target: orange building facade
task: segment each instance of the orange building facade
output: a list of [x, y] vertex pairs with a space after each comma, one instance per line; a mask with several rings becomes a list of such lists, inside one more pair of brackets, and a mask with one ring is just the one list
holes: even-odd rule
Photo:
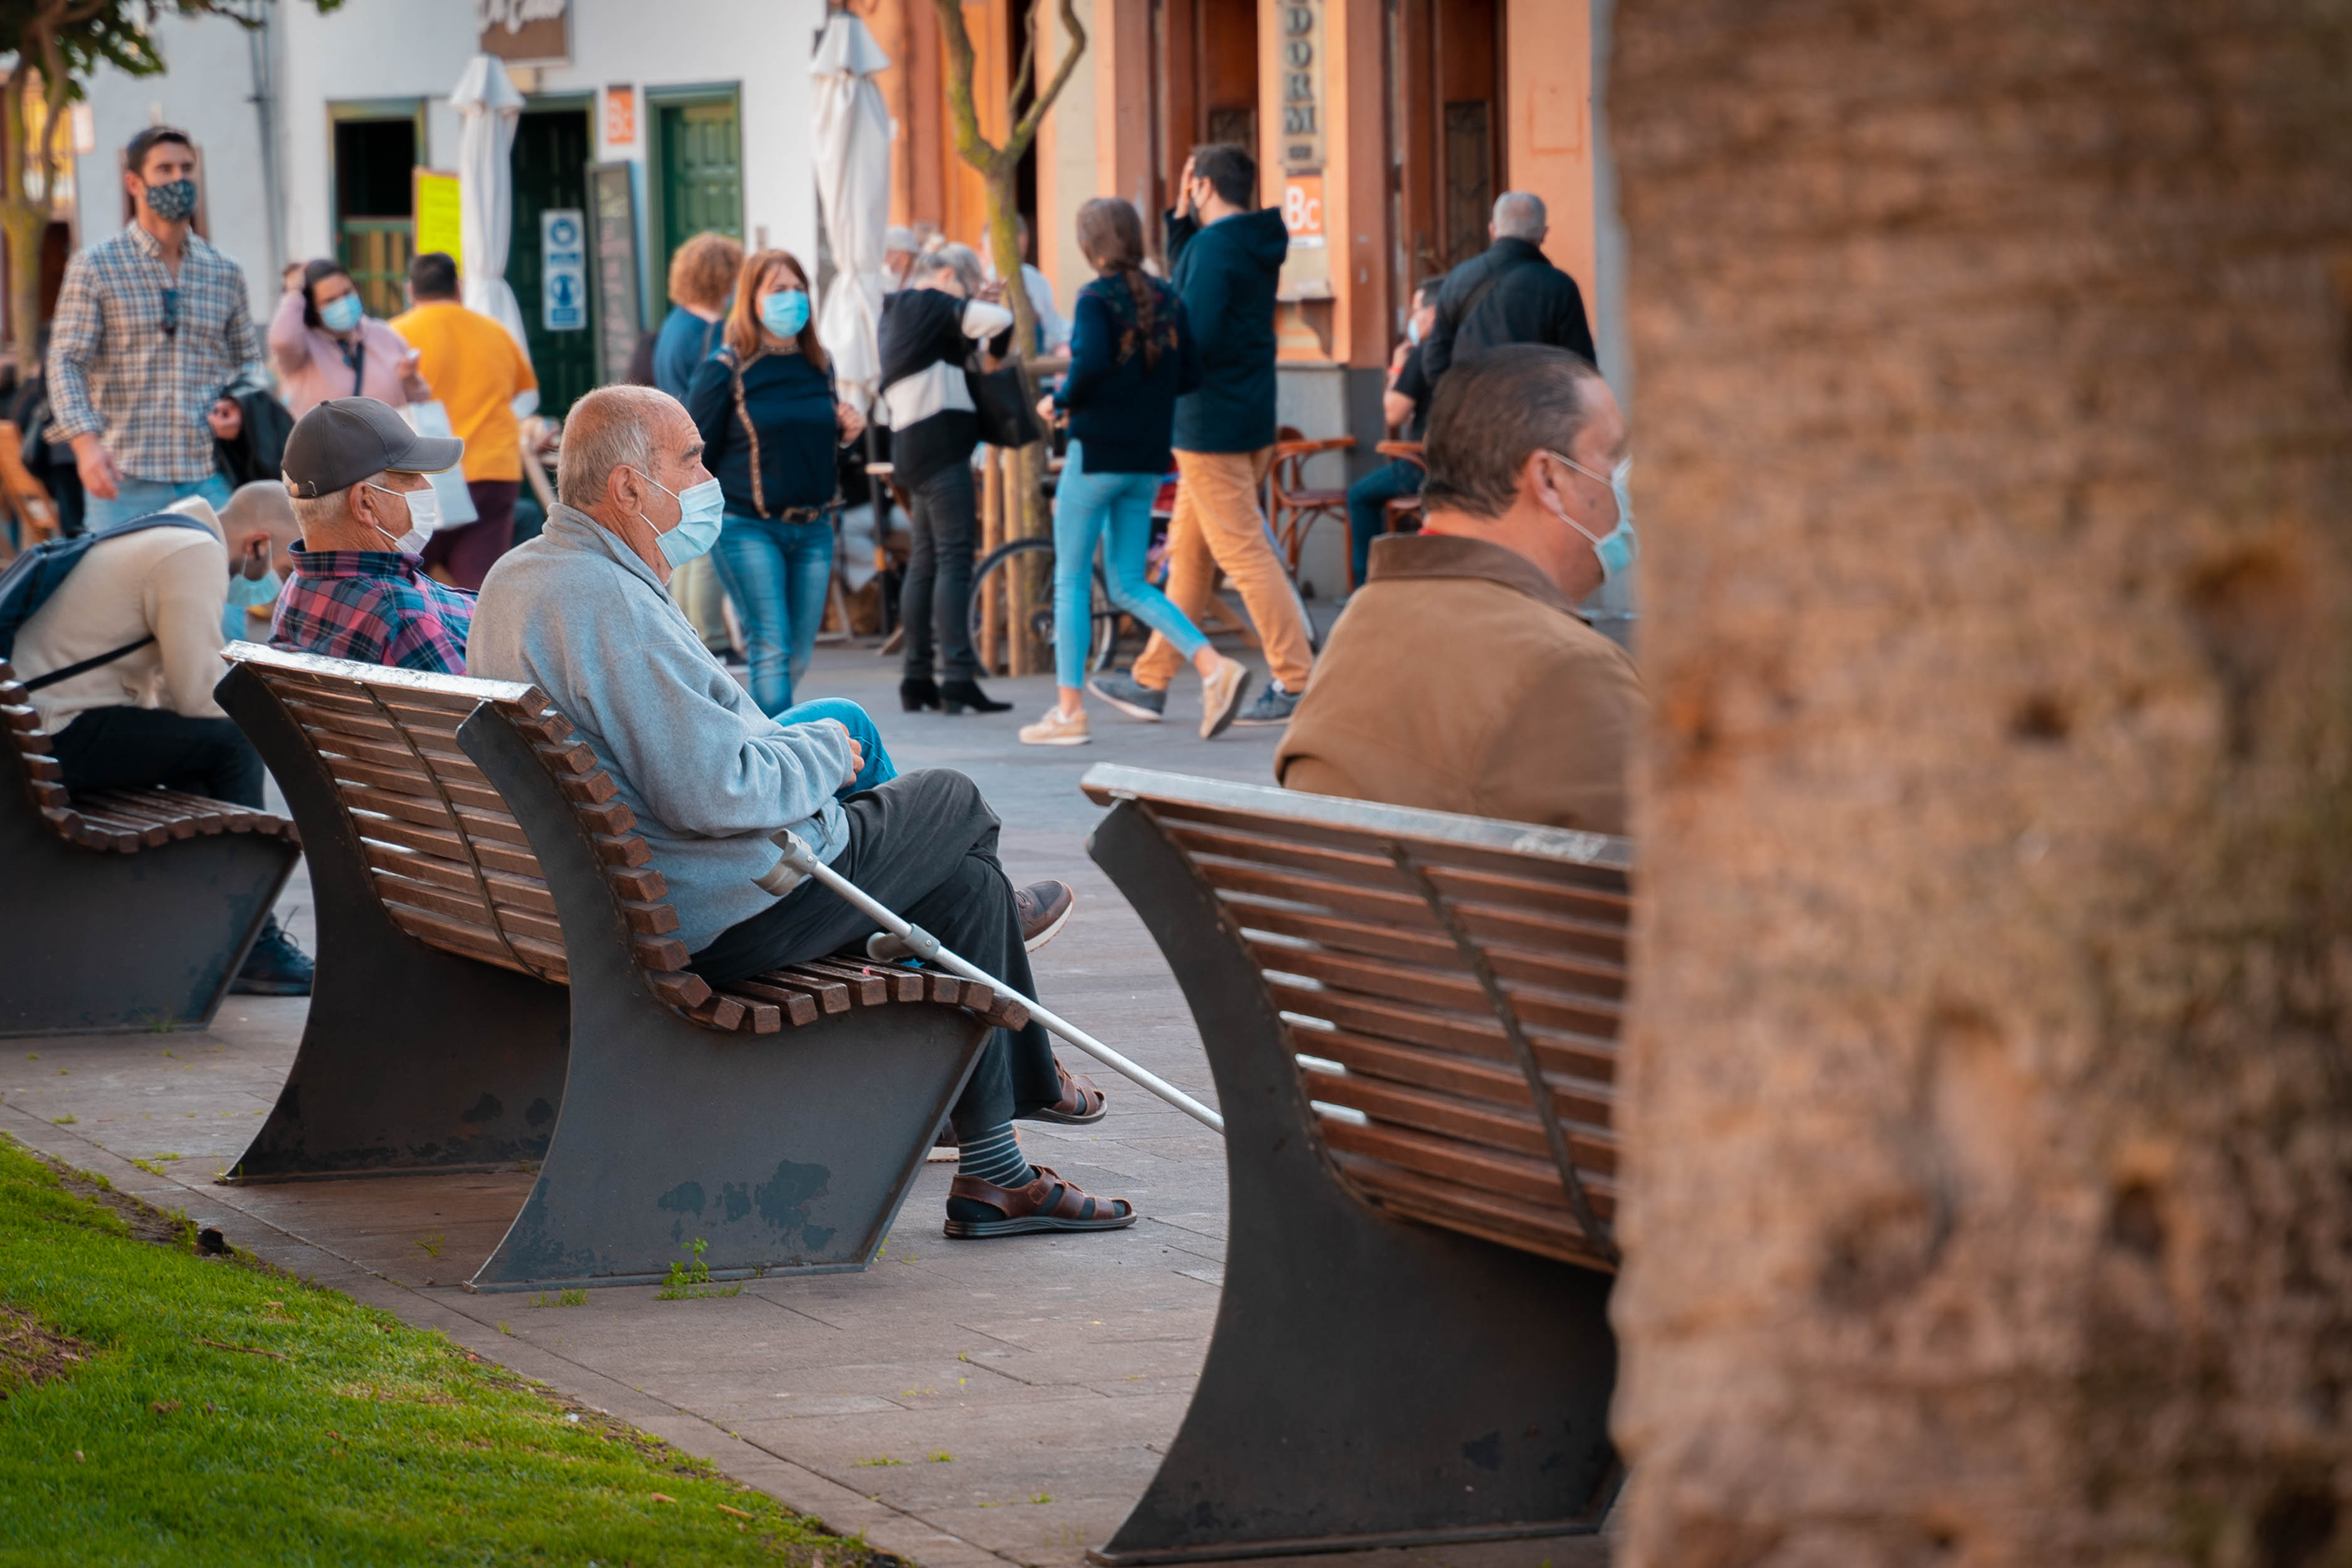
[[[1074, 213], [1092, 195], [1122, 194], [1138, 204], [1155, 240], [1184, 158], [1196, 143], [1235, 140], [1254, 148], [1261, 168], [1260, 204], [1280, 206], [1294, 236], [1280, 293], [1281, 419], [1309, 435], [1354, 434], [1360, 472], [1381, 436], [1380, 390], [1413, 284], [1483, 250], [1492, 201], [1507, 189], [1541, 195], [1551, 215], [1547, 254], [1582, 285], [1590, 310], [1598, 298], [1591, 0], [1076, 0], [1087, 49], [1043, 128], [1021, 185], [1039, 265], [1063, 309], [1092, 274], [1075, 246]], [[943, 48], [934, 0], [859, 0], [857, 7], [896, 64], [880, 84], [900, 131], [893, 170], [893, 222], [932, 225], [953, 239], [980, 242], [985, 197], [979, 178], [956, 157], [947, 122]], [[985, 0], [962, 6], [976, 51], [983, 129], [992, 141], [1003, 133], [1005, 87], [1014, 74], [1021, 0]], [[1054, 0], [1039, 0], [1047, 16], [1038, 76], [1048, 76], [1064, 46]]]

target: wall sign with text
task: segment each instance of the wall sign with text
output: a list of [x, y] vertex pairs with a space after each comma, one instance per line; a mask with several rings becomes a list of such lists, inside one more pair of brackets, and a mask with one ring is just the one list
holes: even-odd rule
[[579, 209], [547, 209], [541, 214], [542, 329], [549, 332], [583, 330], [588, 327], [588, 282], [584, 214]]
[[1325, 39], [1323, 0], [1281, 0], [1279, 52], [1280, 162], [1286, 171], [1320, 171], [1324, 163], [1325, 136], [1323, 51]]

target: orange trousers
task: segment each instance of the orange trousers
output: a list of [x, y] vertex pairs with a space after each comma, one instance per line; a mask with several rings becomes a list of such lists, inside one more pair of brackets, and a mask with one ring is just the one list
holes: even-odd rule
[[[1234, 582], [1265, 650], [1272, 675], [1290, 693], [1304, 691], [1314, 659], [1302, 606], [1265, 525], [1258, 497], [1274, 452], [1271, 446], [1251, 453], [1174, 453], [1181, 480], [1168, 536], [1168, 598], [1196, 625], [1213, 592], [1219, 570]], [[1185, 662], [1172, 644], [1155, 632], [1133, 667], [1134, 677], [1144, 685], [1164, 690]]]

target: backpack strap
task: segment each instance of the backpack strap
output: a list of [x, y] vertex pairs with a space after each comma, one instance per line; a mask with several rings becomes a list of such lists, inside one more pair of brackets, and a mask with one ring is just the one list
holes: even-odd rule
[[112, 650], [20, 683], [26, 692], [35, 692], [64, 682], [116, 661], [156, 641], [152, 632], [137, 640]]

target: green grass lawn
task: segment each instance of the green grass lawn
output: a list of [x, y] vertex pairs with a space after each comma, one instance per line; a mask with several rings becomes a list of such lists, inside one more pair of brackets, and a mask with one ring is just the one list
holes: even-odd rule
[[876, 1556], [680, 1453], [592, 1411], [571, 1407], [436, 1334], [237, 1257], [200, 1256], [190, 1228], [72, 1173], [60, 1173], [0, 1137], [0, 1564], [87, 1564], [731, 1563], [776, 1562], [865, 1568]]

